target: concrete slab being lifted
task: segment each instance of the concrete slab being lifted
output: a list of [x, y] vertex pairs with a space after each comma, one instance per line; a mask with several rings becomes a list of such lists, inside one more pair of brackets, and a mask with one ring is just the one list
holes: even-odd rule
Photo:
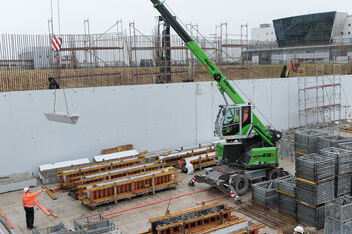
[[44, 114], [49, 121], [59, 122], [61, 123], [76, 124], [80, 116], [79, 114], [72, 114], [57, 112], [53, 112], [55, 113], [44, 113]]
[[28, 172], [24, 173], [22, 173], [12, 174], [8, 176], [4, 177], [0, 177], [0, 193], [4, 193], [23, 189], [25, 187], [30, 187], [37, 186], [37, 180]]

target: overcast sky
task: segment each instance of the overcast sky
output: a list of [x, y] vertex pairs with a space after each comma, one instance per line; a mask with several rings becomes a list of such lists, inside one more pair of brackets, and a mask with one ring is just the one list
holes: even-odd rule
[[[254, 27], [258, 27], [260, 23], [272, 23], [273, 19], [305, 14], [332, 11], [337, 11], [346, 12], [352, 14], [352, 0], [336, 0], [332, 1], [318, 0], [248, 0], [244, 1], [232, 0], [166, 0], [167, 4], [184, 23], [188, 23], [199, 24], [199, 29], [202, 34], [207, 36], [215, 32], [215, 25], [219, 25], [222, 21], [228, 23], [229, 34], [240, 34], [240, 25], [248, 23], [250, 29]], [[84, 32], [84, 27], [83, 20], [89, 17], [91, 33], [102, 33], [115, 23], [117, 19], [122, 19], [124, 28], [128, 30], [128, 23], [134, 20], [137, 28], [145, 34], [151, 34], [156, 24], [155, 17], [159, 14], [153, 7], [150, 0], [59, 0], [61, 21], [61, 34], [75, 34]], [[0, 0], [0, 33], [21, 34], [48, 34], [48, 20], [50, 17], [50, 0]], [[57, 22], [57, 0], [52, 0], [54, 7], [54, 22]], [[58, 35], [58, 27], [56, 26], [55, 31]]]

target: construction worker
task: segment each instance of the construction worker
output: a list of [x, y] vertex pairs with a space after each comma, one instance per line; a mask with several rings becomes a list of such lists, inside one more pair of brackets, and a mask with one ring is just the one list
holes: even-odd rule
[[193, 174], [194, 170], [193, 165], [188, 161], [187, 160], [186, 166], [185, 166], [187, 170], [187, 174], [189, 175]]
[[22, 198], [22, 202], [26, 215], [26, 219], [27, 229], [31, 229], [36, 228], [33, 226], [34, 220], [34, 213], [35, 199], [43, 190], [40, 190], [35, 193], [31, 193], [29, 188], [25, 186], [24, 191], [25, 193], [23, 197]]
[[48, 78], [49, 84], [49, 89], [60, 89], [59, 85], [56, 80], [52, 77], [50, 77]]
[[294, 233], [292, 234], [306, 234], [306, 232], [305, 232], [303, 227], [302, 226], [298, 226], [294, 228]]

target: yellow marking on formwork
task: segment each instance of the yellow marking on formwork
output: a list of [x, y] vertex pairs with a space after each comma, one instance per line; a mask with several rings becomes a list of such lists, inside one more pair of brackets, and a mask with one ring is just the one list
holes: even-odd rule
[[302, 178], [297, 177], [296, 180], [298, 180], [311, 184], [316, 185], [316, 183]]

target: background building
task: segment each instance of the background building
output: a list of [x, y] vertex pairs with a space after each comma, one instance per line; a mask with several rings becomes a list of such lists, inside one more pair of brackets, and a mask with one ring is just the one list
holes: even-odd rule
[[[263, 36], [259, 37], [258, 29], [252, 29], [253, 42], [248, 45], [247, 51], [242, 55], [247, 58], [247, 62], [254, 64], [287, 64], [290, 60], [301, 61], [307, 63], [328, 63], [332, 62], [343, 63], [352, 62], [352, 17], [345, 13], [333, 11], [329, 12], [297, 16], [273, 20], [273, 28], [276, 39], [273, 41], [267, 41]], [[269, 31], [270, 26], [264, 29]], [[261, 28], [261, 33], [265, 30]]]

